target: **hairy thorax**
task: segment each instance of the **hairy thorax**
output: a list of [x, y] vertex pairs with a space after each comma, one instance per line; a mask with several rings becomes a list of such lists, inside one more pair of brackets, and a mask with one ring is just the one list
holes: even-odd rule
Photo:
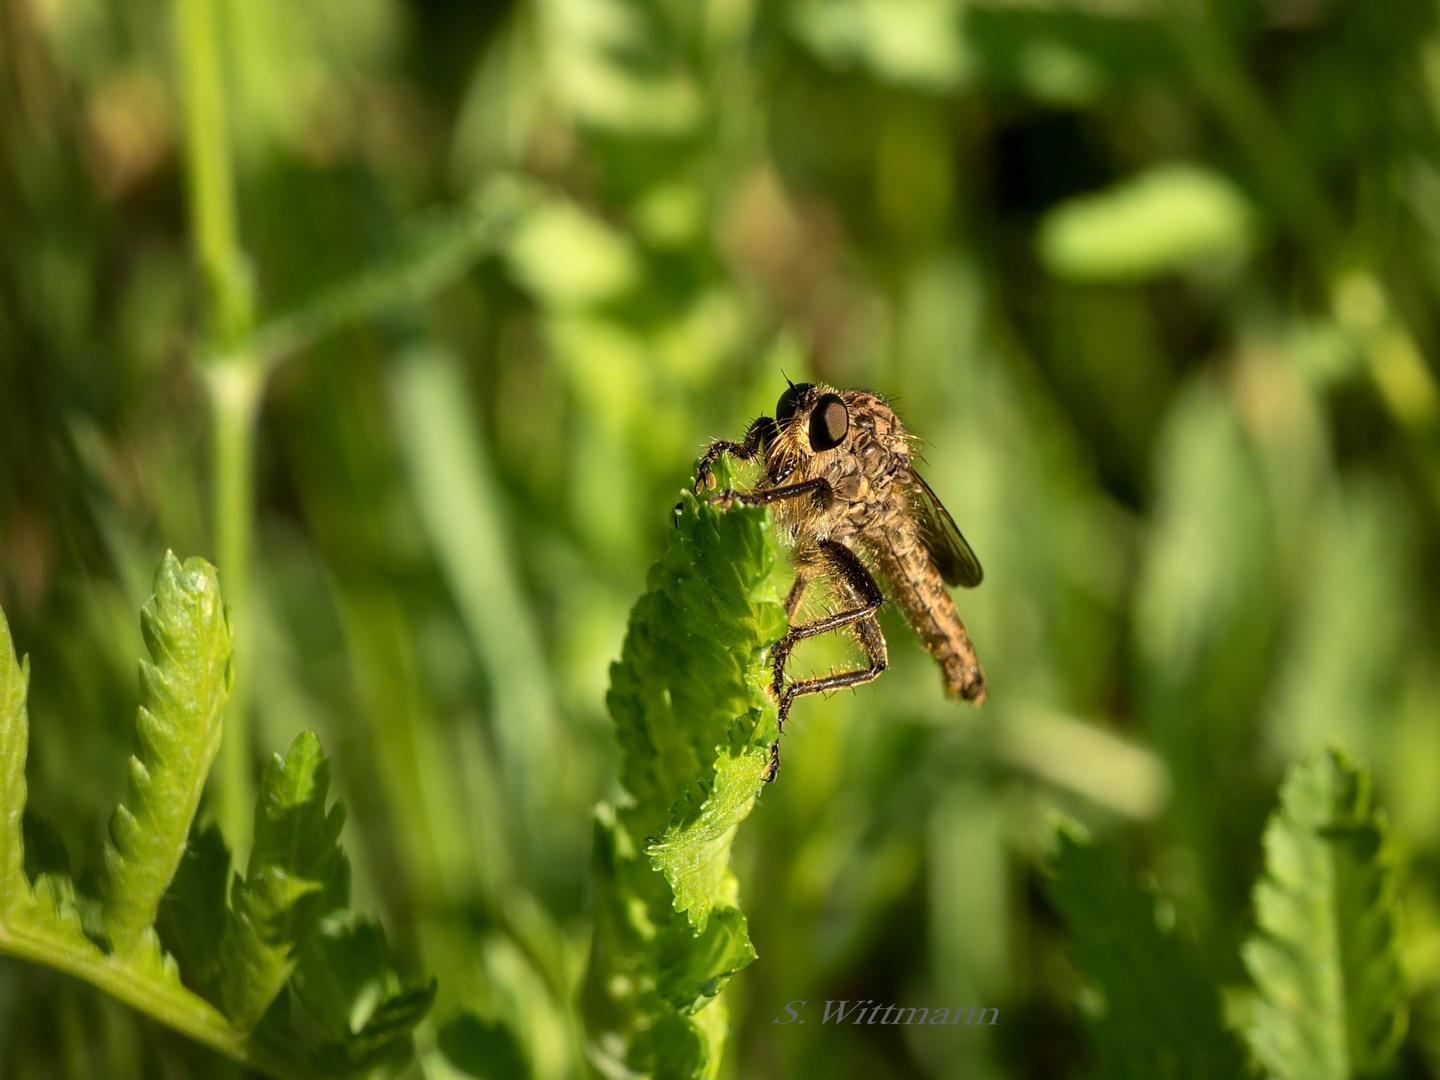
[[795, 499], [776, 505], [775, 517], [784, 535], [793, 542], [795, 559], [803, 564], [818, 542], [830, 540], [854, 547], [857, 536], [904, 529], [908, 494], [904, 479], [910, 460], [909, 441], [899, 421], [884, 401], [863, 391], [844, 392], [853, 427], [844, 446], [814, 454], [792, 431], [784, 432], [768, 456], [767, 469], [771, 482], [788, 484], [821, 477], [829, 483], [829, 499]]

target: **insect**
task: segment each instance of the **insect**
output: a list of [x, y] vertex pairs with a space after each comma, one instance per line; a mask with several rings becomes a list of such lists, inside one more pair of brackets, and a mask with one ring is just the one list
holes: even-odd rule
[[[770, 650], [773, 678], [770, 689], [776, 700], [781, 734], [795, 700], [800, 696], [868, 683], [888, 666], [887, 645], [875, 615], [885, 599], [871, 568], [887, 581], [893, 599], [941, 667], [947, 692], [979, 705], [986, 695], [986, 679], [946, 585], [978, 586], [984, 576], [980, 563], [943, 505], [912, 465], [911, 438], [890, 406], [876, 394], [815, 384], [791, 382], [778, 400], [775, 418], [763, 416], [751, 423], [742, 442], [715, 441], [704, 451], [696, 476], [695, 493], [716, 488], [712, 466], [722, 453], [744, 461], [760, 459], [764, 480], [750, 491], [724, 490], [708, 500], [727, 509], [732, 503], [771, 506], [777, 526], [790, 542], [797, 576], [784, 604], [791, 628]], [[870, 666], [786, 683], [786, 663], [799, 641], [847, 628], [856, 633]], [[824, 574], [842, 610], [798, 626], [794, 616], [812, 578]], [[777, 737], [763, 779], [772, 781], [779, 770], [779, 741]]]

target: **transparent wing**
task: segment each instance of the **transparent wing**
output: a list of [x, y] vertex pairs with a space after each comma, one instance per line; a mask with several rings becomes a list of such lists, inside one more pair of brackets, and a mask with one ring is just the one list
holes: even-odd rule
[[974, 587], [980, 584], [983, 578], [983, 571], [978, 559], [948, 512], [930, 487], [918, 473], [910, 469], [909, 474], [915, 494], [914, 507], [922, 541], [933, 563], [947, 584]]

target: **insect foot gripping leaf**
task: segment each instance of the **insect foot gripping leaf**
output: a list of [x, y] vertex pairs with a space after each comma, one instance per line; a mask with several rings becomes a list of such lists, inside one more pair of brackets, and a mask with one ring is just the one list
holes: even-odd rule
[[1265, 867], [1253, 891], [1257, 928], [1243, 949], [1243, 960], [1259, 991], [1246, 1033], [1254, 1056], [1276, 1080], [1336, 1080], [1377, 1075], [1388, 1067], [1404, 1035], [1406, 1016], [1395, 907], [1396, 875], [1386, 840], [1385, 819], [1372, 808], [1369, 774], [1334, 746], [1291, 768], [1264, 834]]
[[1181, 934], [1164, 932], [1157, 923], [1155, 899], [1126, 878], [1112, 849], [1081, 844], [1062, 833], [1047, 892], [1072, 933], [1074, 962], [1105, 1001], [1105, 1010], [1088, 1024], [1098, 1066], [1094, 1075], [1121, 1080], [1236, 1080], [1243, 1070], [1239, 1045], [1222, 1024], [1219, 991], [1204, 972], [1198, 950]]
[[766, 697], [765, 649], [785, 632], [787, 622], [770, 580], [777, 553], [765, 510], [737, 507], [723, 513], [686, 495], [664, 556], [650, 571], [647, 590], [632, 612], [620, 661], [613, 665], [607, 703], [622, 751], [621, 780], [631, 800], [618, 808], [600, 807], [594, 831], [595, 928], [583, 1006], [592, 1056], [608, 1072], [631, 1072], [673, 1078], [714, 1077], [718, 1070], [728, 1023], [721, 991], [728, 979], [755, 958], [728, 858], [735, 830], [754, 805], [776, 728], [774, 704]]
[[153, 662], [140, 664], [141, 701], [137, 719], [139, 754], [130, 760], [125, 803], [118, 807], [111, 821], [112, 845], [105, 850], [106, 876], [102, 895], [103, 925], [115, 952], [122, 955], [155, 947], [152, 928], [163, 893], [176, 872], [212, 761], [220, 745], [222, 715], [231, 687], [231, 633], [227, 607], [222, 601], [215, 568], [195, 557], [182, 564], [168, 551], [154, 578], [154, 595], [142, 611], [142, 632]]

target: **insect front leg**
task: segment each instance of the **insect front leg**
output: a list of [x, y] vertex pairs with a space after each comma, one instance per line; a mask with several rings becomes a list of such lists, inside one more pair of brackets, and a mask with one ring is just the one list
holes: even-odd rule
[[727, 509], [734, 502], [752, 506], [764, 505], [784, 499], [811, 495], [821, 507], [828, 506], [833, 496], [833, 489], [825, 478], [815, 478], [791, 484], [741, 493], [729, 488], [710, 497], [709, 502]]
[[[819, 544], [823, 564], [834, 587], [856, 607], [801, 626], [794, 627], [772, 647], [770, 653], [773, 673], [772, 692], [778, 703], [778, 734], [783, 735], [784, 724], [796, 698], [804, 695], [860, 685], [875, 680], [888, 667], [888, 651], [882, 632], [874, 616], [883, 602], [883, 595], [873, 576], [856, 554], [844, 545], [831, 541], [823, 541]], [[869, 667], [791, 682], [787, 688], [784, 681], [784, 668], [793, 649], [800, 641], [852, 625], [869, 661]], [[779, 737], [771, 746], [770, 761], [763, 775], [765, 782], [773, 781], [779, 770]], [[790, 592], [797, 604], [806, 579], [803, 573]]]
[[697, 471], [694, 492], [698, 495], [703, 489], [716, 487], [711, 470], [714, 463], [724, 452], [743, 461], [752, 460], [761, 450], [764, 444], [776, 434], [776, 424], [773, 418], [762, 416], [753, 421], [747, 431], [742, 443], [726, 440], [719, 440], [710, 444], [702, 455]]

